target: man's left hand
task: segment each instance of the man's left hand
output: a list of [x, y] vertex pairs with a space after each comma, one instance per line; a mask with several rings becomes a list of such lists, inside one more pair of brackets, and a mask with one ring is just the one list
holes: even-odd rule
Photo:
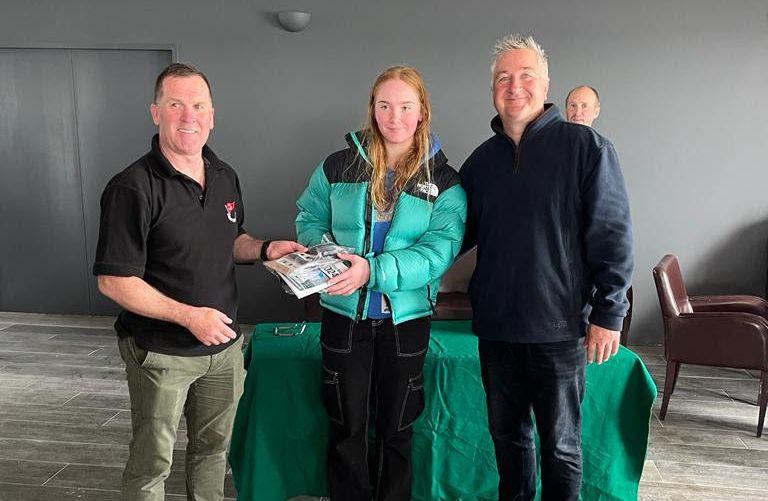
[[277, 259], [294, 252], [306, 252], [308, 248], [294, 241], [277, 240], [270, 242], [266, 253], [269, 261]]
[[584, 343], [588, 353], [588, 364], [595, 361], [599, 364], [606, 361], [618, 352], [619, 347], [620, 335], [620, 331], [613, 331], [593, 324], [589, 324], [587, 334]]
[[335, 295], [349, 295], [361, 287], [368, 282], [370, 275], [370, 268], [367, 259], [353, 254], [348, 254], [340, 253], [336, 255], [341, 259], [352, 262], [350, 268], [344, 272], [332, 278], [328, 281], [329, 287], [325, 290], [328, 294]]

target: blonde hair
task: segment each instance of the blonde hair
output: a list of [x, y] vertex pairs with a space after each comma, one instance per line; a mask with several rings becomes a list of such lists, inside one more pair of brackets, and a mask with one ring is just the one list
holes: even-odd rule
[[[418, 175], [423, 165], [422, 174], [426, 180], [430, 180], [429, 164], [431, 113], [429, 98], [424, 80], [415, 68], [406, 66], [393, 66], [383, 71], [376, 79], [370, 93], [366, 123], [363, 130], [363, 140], [370, 165], [370, 187], [372, 200], [378, 210], [389, 210], [396, 198], [392, 197], [392, 193], [399, 194], [410, 180]], [[385, 181], [387, 172], [387, 156], [384, 139], [375, 119], [375, 97], [380, 86], [385, 82], [393, 79], [402, 81], [410, 86], [417, 94], [421, 108], [421, 119], [414, 134], [414, 139], [410, 150], [399, 159], [393, 167], [395, 177], [391, 193], [387, 190]]]

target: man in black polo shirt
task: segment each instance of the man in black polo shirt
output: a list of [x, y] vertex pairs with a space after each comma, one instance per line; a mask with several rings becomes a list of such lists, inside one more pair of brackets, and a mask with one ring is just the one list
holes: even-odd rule
[[93, 271], [98, 277], [99, 290], [124, 308], [116, 322], [121, 356], [125, 362], [130, 395], [133, 434], [128, 462], [123, 474], [123, 497], [127, 500], [164, 500], [164, 482], [170, 471], [177, 428], [182, 412], [187, 420], [186, 485], [190, 500], [222, 500], [227, 448], [236, 407], [243, 383], [242, 339], [236, 322], [237, 298], [234, 264], [276, 258], [304, 248], [292, 241], [262, 241], [250, 237], [243, 228], [244, 213], [238, 175], [205, 145], [214, 124], [211, 90], [206, 76], [191, 65], [175, 63], [166, 68], [157, 78], [151, 115], [160, 132], [151, 141], [151, 151], [111, 179], [102, 195], [99, 242]]

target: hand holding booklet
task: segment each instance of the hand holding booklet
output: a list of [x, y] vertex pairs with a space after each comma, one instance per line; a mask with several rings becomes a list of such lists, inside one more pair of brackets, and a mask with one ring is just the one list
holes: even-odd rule
[[354, 253], [354, 248], [337, 245], [327, 233], [320, 244], [311, 247], [305, 252], [295, 252], [284, 256], [276, 260], [263, 262], [264, 266], [283, 281], [294, 295], [300, 299], [317, 292], [325, 290], [328, 286], [327, 282], [330, 278], [340, 274], [349, 268], [348, 264], [337, 257], [337, 253]]

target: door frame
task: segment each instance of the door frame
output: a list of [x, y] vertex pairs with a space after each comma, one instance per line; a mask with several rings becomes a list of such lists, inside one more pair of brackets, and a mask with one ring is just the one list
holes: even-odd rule
[[82, 43], [54, 42], [32, 42], [6, 43], [0, 42], [0, 49], [58, 49], [81, 50], [145, 50], [156, 51], [160, 50], [171, 51], [171, 58], [172, 62], [179, 62], [179, 57], [178, 44], [173, 43], [165, 44], [119, 43], [98, 43], [94, 44]]

